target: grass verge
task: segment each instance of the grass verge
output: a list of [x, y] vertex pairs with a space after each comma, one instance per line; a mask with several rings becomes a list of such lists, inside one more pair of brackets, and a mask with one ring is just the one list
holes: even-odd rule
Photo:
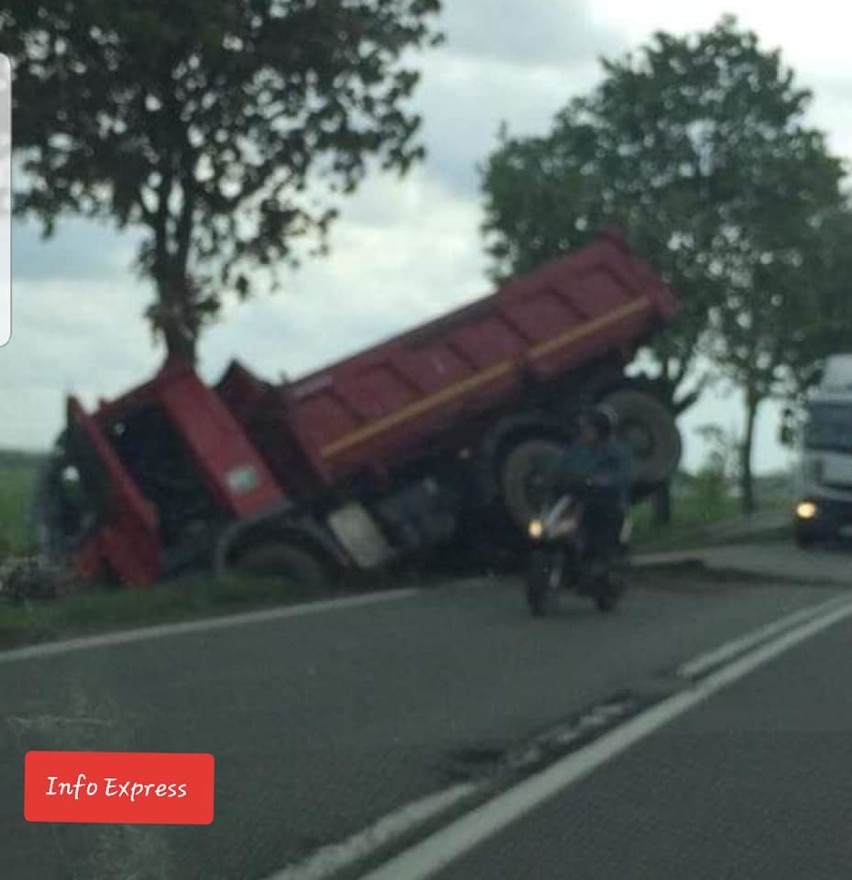
[[744, 516], [736, 499], [728, 498], [713, 506], [708, 506], [694, 498], [679, 499], [675, 506], [673, 523], [666, 527], [654, 527], [652, 509], [648, 501], [634, 510], [634, 528], [633, 545], [638, 552], [659, 552], [694, 549], [714, 543], [736, 543], [755, 541], [784, 540], [789, 538], [789, 528], [784, 515], [790, 503], [788, 497], [779, 496], [763, 499], [759, 511], [751, 517]]
[[8, 454], [0, 456], [0, 560], [7, 553], [17, 554], [26, 552], [32, 547], [33, 539], [29, 513], [38, 473], [38, 458], [25, 456], [15, 457]]
[[271, 607], [299, 604], [319, 597], [310, 591], [272, 578], [257, 579], [233, 576], [217, 578], [210, 576], [171, 581], [144, 589], [131, 589], [70, 595], [58, 600], [46, 601], [0, 602], [0, 650], [83, 635], [219, 616]]

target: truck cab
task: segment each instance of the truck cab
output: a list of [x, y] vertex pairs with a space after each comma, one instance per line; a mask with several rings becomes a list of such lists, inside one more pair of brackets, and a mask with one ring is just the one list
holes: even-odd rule
[[229, 523], [282, 503], [284, 496], [267, 467], [216, 394], [186, 365], [169, 363], [151, 380], [89, 414], [74, 396], [67, 401], [66, 425], [43, 472], [35, 501], [35, 515], [42, 555], [58, 564], [72, 556], [75, 572], [84, 580], [99, 580], [130, 584], [146, 584], [167, 573], [177, 573], [209, 554], [218, 534]]
[[799, 440], [799, 460], [795, 476], [796, 506], [794, 516], [794, 537], [800, 546], [808, 546], [820, 541], [852, 536], [852, 354], [838, 354], [827, 359], [820, 384], [809, 397], [805, 407], [803, 428]]

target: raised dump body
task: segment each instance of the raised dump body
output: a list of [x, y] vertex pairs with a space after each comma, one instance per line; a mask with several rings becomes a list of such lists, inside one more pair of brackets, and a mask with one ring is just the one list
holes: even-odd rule
[[[493, 294], [306, 377], [263, 394], [255, 379], [235, 364], [218, 389], [267, 455], [282, 481], [291, 483], [293, 470], [309, 469], [317, 481], [327, 485], [364, 468], [387, 470], [415, 458], [426, 444], [461, 422], [472, 421], [492, 411], [504, 411], [529, 393], [532, 386], [558, 381], [577, 368], [614, 353], [628, 363], [638, 347], [673, 318], [677, 311], [676, 298], [645, 265], [641, 263], [617, 235], [608, 235], [592, 245], [512, 281]], [[254, 389], [254, 405], [245, 406]]]

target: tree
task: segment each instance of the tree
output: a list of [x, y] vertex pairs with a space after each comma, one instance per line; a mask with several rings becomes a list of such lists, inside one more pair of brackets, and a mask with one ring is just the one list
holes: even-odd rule
[[784, 375], [783, 396], [793, 403], [800, 403], [819, 378], [825, 358], [834, 353], [843, 353], [852, 350], [852, 271], [852, 205], [844, 203], [837, 209], [815, 218], [809, 229], [814, 240], [807, 251], [809, 261], [807, 267], [809, 297], [797, 298], [788, 328], [788, 342], [787, 369]]
[[8, 0], [0, 11], [0, 48], [13, 62], [15, 145], [24, 174], [24, 189], [17, 194], [15, 211], [37, 217], [48, 236], [62, 214], [77, 214], [142, 228], [146, 233], [138, 258], [140, 271], [156, 283], [156, 299], [146, 314], [171, 355], [194, 360], [200, 331], [216, 317], [229, 291], [244, 299], [258, 287], [258, 276], [278, 284], [278, 267], [298, 264], [302, 239], [309, 253], [322, 252], [340, 195], [353, 192], [374, 158], [383, 168], [403, 173], [424, 154], [415, 139], [420, 120], [404, 106], [420, 77], [408, 64], [409, 50], [438, 42], [430, 21], [441, 9], [438, 0], [66, 0]]
[[[842, 164], [828, 153], [822, 135], [804, 124], [810, 93], [796, 87], [778, 52], [763, 51], [753, 33], [741, 30], [734, 19], [726, 16], [711, 30], [682, 38], [658, 32], [646, 46], [618, 61], [604, 61], [604, 81], [588, 95], [571, 100], [545, 137], [511, 138], [505, 130], [482, 175], [486, 206], [485, 230], [497, 275], [526, 268], [584, 242], [601, 226], [617, 224], [681, 296], [684, 308], [679, 322], [652, 346], [657, 386], [678, 415], [692, 405], [712, 375], [734, 380], [746, 393], [746, 429], [741, 449], [744, 505], [753, 506], [750, 463], [755, 421], [760, 401], [773, 390], [785, 353], [778, 337], [793, 300], [807, 290], [802, 270], [814, 220], [838, 204]], [[707, 353], [716, 367], [712, 372], [697, 370], [699, 353]]]
[[826, 358], [831, 354], [852, 352], [852, 249], [848, 246], [852, 239], [852, 206], [844, 204], [837, 210], [819, 218], [812, 224], [813, 246], [808, 252], [810, 256], [808, 285], [810, 296], [799, 298], [788, 323], [787, 363], [784, 371], [781, 396], [786, 402], [779, 427], [779, 439], [783, 446], [794, 447], [799, 441], [806, 421], [804, 406], [808, 393], [820, 379]]
[[[711, 312], [710, 352], [721, 373], [742, 391], [745, 408], [739, 470], [743, 508], [747, 513], [756, 509], [752, 475], [752, 455], [759, 408], [767, 398], [800, 398], [818, 377], [821, 362], [830, 352], [848, 348], [847, 340], [852, 329], [852, 308], [848, 300], [851, 261], [848, 254], [849, 238], [838, 234], [849, 229], [840, 206], [824, 207], [835, 195], [829, 191], [824, 202], [816, 208], [803, 203], [799, 217], [791, 206], [772, 221], [743, 230], [742, 247], [732, 248], [731, 261], [732, 286], [726, 299]], [[800, 168], [790, 167], [778, 173], [807, 198], [820, 191]]]

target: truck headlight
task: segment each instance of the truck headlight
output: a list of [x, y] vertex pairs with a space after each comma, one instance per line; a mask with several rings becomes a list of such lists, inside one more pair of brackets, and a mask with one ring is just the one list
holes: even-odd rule
[[535, 519], [530, 522], [528, 529], [529, 536], [533, 539], [536, 540], [540, 539], [543, 535], [544, 529], [542, 521], [538, 519]]
[[798, 504], [796, 508], [796, 516], [800, 519], [807, 520], [814, 519], [818, 513], [817, 505], [809, 501], [805, 501]]

